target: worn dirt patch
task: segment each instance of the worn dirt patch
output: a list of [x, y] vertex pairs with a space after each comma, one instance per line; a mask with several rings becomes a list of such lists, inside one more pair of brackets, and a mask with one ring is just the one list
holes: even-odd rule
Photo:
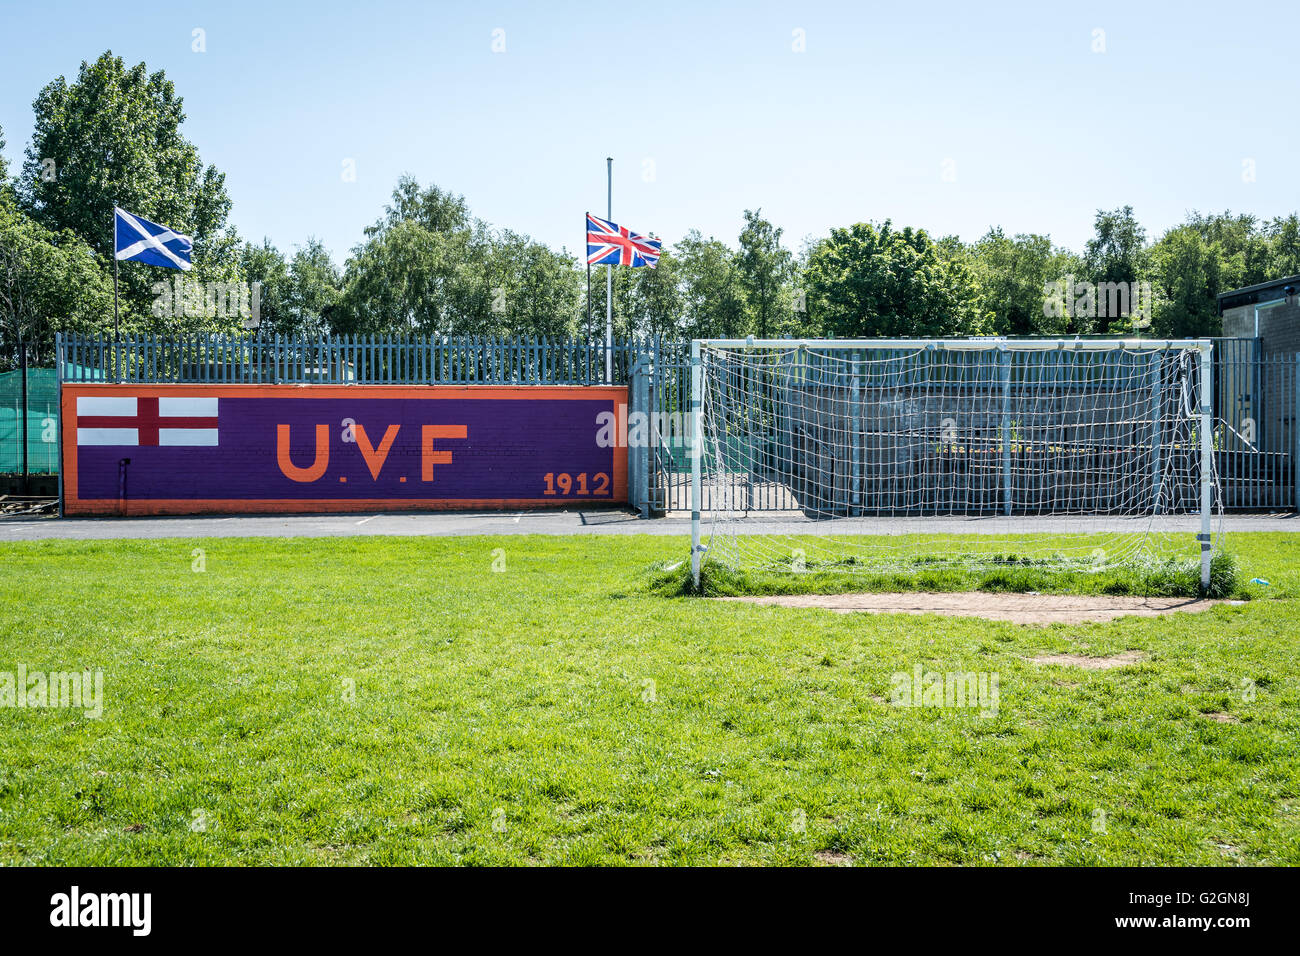
[[1075, 654], [1060, 654], [1042, 655], [1030, 658], [1031, 662], [1042, 665], [1074, 666], [1087, 670], [1102, 670], [1125, 666], [1142, 660], [1146, 657], [1141, 651], [1127, 650], [1116, 655], [1105, 657], [1091, 657]]
[[884, 613], [935, 614], [1003, 620], [1021, 624], [1079, 623], [1108, 621], [1121, 616], [1157, 616], [1171, 613], [1204, 611], [1224, 601], [1206, 599], [1089, 595], [1051, 595], [974, 592], [940, 593], [903, 593], [776, 595], [714, 598], [720, 600], [804, 608], [821, 608], [844, 613]]
[[824, 865], [835, 866], [847, 866], [851, 864], [851, 857], [847, 854], [838, 851], [830, 850], [820, 850], [813, 853], [818, 862]]

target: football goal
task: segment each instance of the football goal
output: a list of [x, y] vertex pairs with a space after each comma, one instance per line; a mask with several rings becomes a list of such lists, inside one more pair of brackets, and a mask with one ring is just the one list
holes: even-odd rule
[[793, 573], [827, 568], [848, 572], [1021, 564], [1065, 571], [1199, 561], [1202, 587], [1207, 586], [1220, 502], [1215, 480], [1211, 412], [1212, 342], [1134, 339], [699, 340], [692, 343], [692, 575], [698, 587], [702, 564]]

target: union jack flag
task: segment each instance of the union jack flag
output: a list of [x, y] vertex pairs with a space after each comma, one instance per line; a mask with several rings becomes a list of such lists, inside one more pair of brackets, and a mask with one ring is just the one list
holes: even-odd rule
[[633, 233], [627, 228], [594, 216], [589, 213], [586, 215], [588, 266], [601, 264], [656, 268], [661, 252], [661, 240]]

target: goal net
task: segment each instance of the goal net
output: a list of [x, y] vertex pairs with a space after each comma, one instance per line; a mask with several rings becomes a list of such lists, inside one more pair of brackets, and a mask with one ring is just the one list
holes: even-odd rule
[[1210, 424], [1211, 343], [1203, 340], [976, 340], [702, 341], [692, 344], [693, 433], [701, 436], [693, 463], [693, 572], [698, 585], [700, 562], [777, 572], [833, 569], [846, 572], [988, 566], [1010, 562], [1057, 569], [1084, 570], [1200, 559], [1202, 584], [1207, 585], [1214, 513], [1219, 510]]

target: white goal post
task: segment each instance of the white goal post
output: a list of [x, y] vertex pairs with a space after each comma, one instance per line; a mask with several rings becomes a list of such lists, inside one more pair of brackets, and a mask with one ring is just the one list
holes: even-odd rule
[[738, 569], [873, 571], [1010, 563], [1074, 570], [1192, 560], [1199, 554], [1201, 588], [1209, 586], [1216, 511], [1222, 511], [1213, 465], [1213, 343], [1207, 339], [749, 339], [696, 339], [691, 345], [691, 574], [698, 588], [705, 560]]

